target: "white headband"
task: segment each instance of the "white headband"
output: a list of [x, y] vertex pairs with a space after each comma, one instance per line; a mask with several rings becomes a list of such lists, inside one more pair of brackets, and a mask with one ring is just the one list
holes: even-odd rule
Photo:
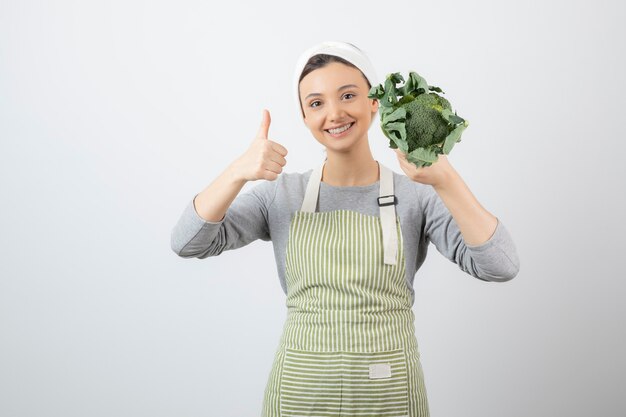
[[294, 96], [296, 105], [300, 110], [300, 104], [298, 88], [300, 76], [308, 60], [313, 56], [317, 54], [326, 54], [341, 57], [354, 65], [362, 72], [369, 82], [372, 87], [378, 85], [378, 79], [374, 68], [366, 54], [361, 50], [357, 48], [353, 45], [345, 42], [333, 41], [324, 41], [304, 51], [299, 58], [296, 65], [293, 79], [294, 91]]

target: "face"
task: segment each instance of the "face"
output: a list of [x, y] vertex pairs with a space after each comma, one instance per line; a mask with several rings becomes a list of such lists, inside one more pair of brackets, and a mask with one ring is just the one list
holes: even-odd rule
[[[360, 70], [338, 62], [332, 62], [307, 74], [301, 81], [299, 85], [299, 92], [303, 110], [305, 123], [317, 140], [329, 150], [333, 150], [346, 152], [359, 146], [367, 146], [367, 133], [373, 119], [376, 115], [378, 110], [378, 101], [367, 97], [369, 90], [367, 82]], [[348, 130], [339, 134], [332, 134], [329, 129], [340, 127], [349, 124], [353, 124]]]

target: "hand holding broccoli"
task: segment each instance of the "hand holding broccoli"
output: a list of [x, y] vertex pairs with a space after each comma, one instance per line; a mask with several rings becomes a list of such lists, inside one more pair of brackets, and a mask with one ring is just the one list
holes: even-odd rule
[[456, 172], [448, 160], [445, 154], [439, 155], [437, 161], [429, 166], [416, 167], [415, 165], [407, 160], [407, 155], [405, 154], [397, 148], [395, 150], [401, 168], [410, 179], [417, 182], [430, 185], [436, 188], [444, 186], [455, 176]]
[[233, 163], [234, 171], [239, 178], [248, 181], [263, 179], [272, 181], [276, 180], [282, 169], [286, 164], [287, 149], [278, 143], [268, 139], [268, 132], [271, 120], [269, 111], [264, 109], [262, 122], [255, 138], [251, 144], [248, 150]]
[[396, 83], [405, 82], [400, 72], [388, 75], [384, 85], [380, 84], [371, 88], [367, 97], [379, 99], [380, 103], [381, 127], [385, 135], [390, 141], [390, 148], [399, 150], [406, 155], [406, 160], [417, 167], [428, 167], [438, 160], [438, 156], [442, 154], [449, 154], [455, 143], [459, 142], [463, 130], [468, 126], [468, 122], [451, 111], [450, 102], [435, 92], [444, 93], [440, 88], [428, 85], [425, 79], [411, 70], [408, 80], [402, 87], [396, 87]]

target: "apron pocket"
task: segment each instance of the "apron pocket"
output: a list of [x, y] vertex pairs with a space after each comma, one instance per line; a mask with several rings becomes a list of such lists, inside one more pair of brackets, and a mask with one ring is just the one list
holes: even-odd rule
[[353, 352], [342, 352], [343, 370], [341, 412], [346, 415], [355, 415], [364, 414], [380, 417], [408, 417], [408, 382], [406, 357], [403, 349], [386, 351], [361, 353]]
[[341, 368], [342, 355], [338, 352], [320, 352], [300, 350], [286, 348], [280, 386], [280, 415], [284, 417], [292, 417], [309, 416], [313, 412], [326, 416], [339, 416], [341, 404]]
[[358, 415], [377, 417], [408, 417], [408, 383], [406, 357], [403, 349], [374, 352], [319, 352], [286, 348], [280, 386], [280, 403], [281, 417], [297, 417], [320, 414], [325, 416]]

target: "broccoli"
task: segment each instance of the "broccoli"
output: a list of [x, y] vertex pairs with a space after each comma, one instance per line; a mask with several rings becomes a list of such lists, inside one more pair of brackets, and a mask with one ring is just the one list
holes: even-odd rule
[[449, 101], [436, 93], [444, 93], [440, 88], [428, 85], [425, 79], [420, 76], [416, 72], [410, 71], [408, 80], [402, 87], [396, 87], [397, 83], [405, 82], [400, 72], [389, 74], [384, 85], [380, 84], [371, 88], [367, 97], [379, 99], [382, 131], [389, 140], [389, 147], [393, 149], [399, 149], [406, 154], [408, 160], [418, 167], [432, 165], [437, 159], [439, 154], [449, 154], [455, 143], [460, 141], [463, 130], [469, 125], [468, 121], [453, 113]]

